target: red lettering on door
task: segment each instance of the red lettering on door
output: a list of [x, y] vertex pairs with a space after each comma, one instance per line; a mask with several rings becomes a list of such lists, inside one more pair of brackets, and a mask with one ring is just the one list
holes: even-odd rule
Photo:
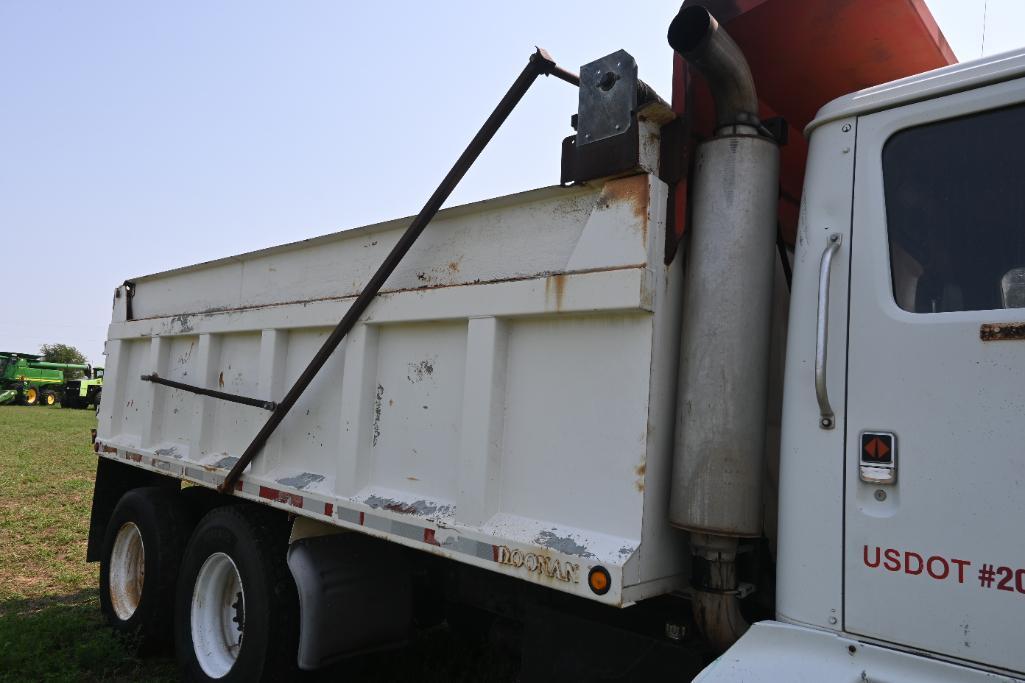
[[[904, 572], [911, 575], [918, 575], [922, 573], [923, 567], [923, 558], [919, 554], [909, 551], [905, 551], [904, 556]], [[912, 562], [916, 563], [916, 568], [912, 571]]]
[[883, 553], [885, 560], [883, 564], [884, 568], [890, 571], [895, 572], [899, 571], [901, 567], [900, 557], [900, 553], [897, 549], [888, 548]]

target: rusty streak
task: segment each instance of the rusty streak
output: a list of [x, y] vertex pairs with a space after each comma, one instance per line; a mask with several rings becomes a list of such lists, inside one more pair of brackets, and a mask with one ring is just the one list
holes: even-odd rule
[[1017, 322], [1015, 323], [989, 323], [981, 325], [979, 336], [982, 341], [1025, 341], [1025, 322]]
[[[550, 271], [543, 271], [536, 274], [459, 282], [448, 284], [425, 285], [414, 287], [381, 290], [379, 296], [384, 297], [395, 294], [438, 290], [459, 287], [500, 284], [537, 280], [550, 277], [557, 274]], [[294, 306], [328, 302], [342, 302], [355, 299], [354, 295], [328, 296], [230, 308], [224, 307], [216, 307], [190, 314], [206, 317], [229, 314], [236, 314], [251, 311], [263, 310], [277, 307]], [[562, 276], [572, 276], [642, 269], [646, 267], [645, 262], [620, 266], [585, 268], [557, 273]], [[168, 315], [156, 315], [131, 321], [132, 324], [167, 319]]]

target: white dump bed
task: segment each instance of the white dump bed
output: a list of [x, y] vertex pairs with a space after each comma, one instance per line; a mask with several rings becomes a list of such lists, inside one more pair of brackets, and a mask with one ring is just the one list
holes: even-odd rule
[[[445, 210], [436, 217], [365, 314], [243, 476], [236, 495], [610, 604], [621, 605], [683, 587], [684, 536], [667, 525], [667, 505], [679, 331], [679, 266], [664, 266], [666, 187], [656, 176], [642, 174], [581, 187], [544, 189]], [[144, 373], [251, 397], [280, 400], [408, 224], [408, 218], [136, 279], [129, 320], [125, 287], [118, 290], [107, 345], [107, 373], [97, 442], [100, 455], [209, 486], [217, 485], [269, 415], [268, 411], [140, 381]], [[612, 589], [599, 596], [588, 587], [588, 572], [597, 565], [609, 570]]]

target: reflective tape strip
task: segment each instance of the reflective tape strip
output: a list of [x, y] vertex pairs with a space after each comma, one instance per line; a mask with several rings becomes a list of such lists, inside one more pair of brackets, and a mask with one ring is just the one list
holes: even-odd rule
[[[456, 553], [494, 562], [498, 560], [497, 546], [460, 535], [452, 530], [419, 525], [313, 498], [309, 496], [249, 482], [244, 477], [235, 484], [235, 491], [252, 497], [304, 510], [319, 515], [437, 547]], [[226, 471], [221, 468], [208, 469], [200, 466], [186, 465], [157, 456], [116, 448], [96, 441], [97, 452], [112, 454], [125, 461], [149, 466], [158, 471], [216, 487], [222, 482]]]

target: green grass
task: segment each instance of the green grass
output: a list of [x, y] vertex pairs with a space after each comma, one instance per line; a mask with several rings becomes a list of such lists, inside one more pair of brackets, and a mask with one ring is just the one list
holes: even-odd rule
[[[103, 623], [97, 602], [98, 564], [86, 564], [85, 557], [96, 457], [90, 446], [90, 429], [96, 425], [93, 411], [56, 408], [0, 406], [0, 682], [32, 680], [61, 681], [166, 681], [176, 679], [175, 663], [169, 659], [137, 659]], [[509, 660], [488, 648], [477, 648], [458, 640], [443, 626], [422, 634], [403, 651], [374, 654], [349, 660], [318, 674], [315, 679], [371, 682], [415, 679], [423, 683], [450, 681], [513, 681]]]
[[2, 406], [0, 410], [0, 681], [42, 680], [61, 681], [173, 680], [174, 668], [170, 661], [140, 661], [102, 624], [97, 597], [98, 565], [84, 562], [96, 457], [90, 446], [90, 429], [96, 425], [93, 411], [55, 408]]

